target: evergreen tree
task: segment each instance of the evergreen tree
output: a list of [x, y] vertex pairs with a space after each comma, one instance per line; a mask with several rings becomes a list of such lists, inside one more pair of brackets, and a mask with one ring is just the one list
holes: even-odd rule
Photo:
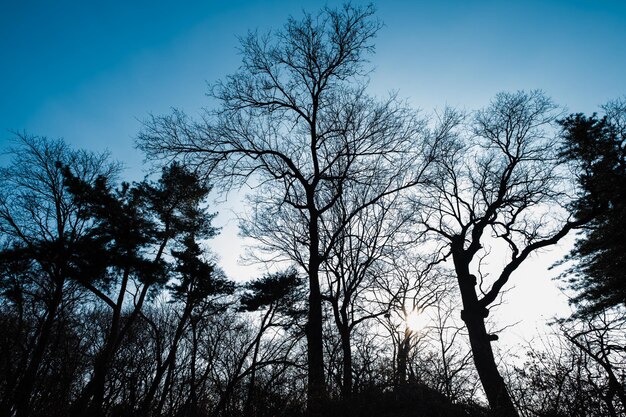
[[607, 114], [601, 118], [594, 114], [589, 117], [582, 114], [572, 115], [561, 121], [563, 136], [567, 140], [561, 154], [567, 160], [574, 162], [577, 170], [577, 179], [581, 189], [581, 193], [572, 205], [579, 220], [593, 215], [593, 219], [587, 226], [568, 257], [576, 263], [566, 272], [572, 288], [578, 292], [573, 301], [581, 307], [580, 314], [592, 314], [613, 306], [626, 305], [626, 282], [624, 274], [626, 268], [626, 100], [610, 102], [604, 108]]

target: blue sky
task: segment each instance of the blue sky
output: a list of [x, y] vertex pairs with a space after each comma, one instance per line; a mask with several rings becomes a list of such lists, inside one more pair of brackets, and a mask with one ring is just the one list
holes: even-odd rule
[[[313, 12], [325, 3], [309, 1], [123, 1], [93, 2], [24, 0], [3, 2], [0, 13], [0, 146], [11, 137], [10, 130], [25, 130], [34, 134], [62, 137], [73, 144], [94, 149], [108, 148], [136, 173], [142, 157], [131, 147], [141, 121], [149, 113], [163, 113], [176, 106], [194, 115], [200, 107], [212, 105], [204, 95], [208, 84], [236, 70], [239, 60], [236, 37], [251, 29], [263, 30], [280, 27], [290, 14], [298, 15], [303, 8]], [[378, 17], [386, 23], [377, 40], [377, 53], [371, 59], [374, 70], [370, 91], [381, 95], [392, 89], [426, 111], [448, 104], [468, 109], [484, 105], [497, 91], [541, 88], [572, 111], [593, 111], [605, 100], [626, 94], [626, 47], [626, 2], [592, 1], [386, 1], [377, 4]]]
[[[193, 1], [54, 1], [4, 0], [0, 5], [0, 149], [10, 141], [14, 130], [52, 137], [64, 137], [71, 145], [97, 150], [109, 149], [114, 157], [126, 163], [130, 179], [141, 179], [141, 155], [132, 145], [142, 120], [150, 113], [164, 113], [174, 106], [195, 115], [202, 106], [211, 106], [205, 95], [207, 85], [234, 71], [238, 67], [237, 38], [248, 30], [279, 28], [290, 14], [299, 15], [302, 9], [314, 12], [326, 3], [310, 1], [245, 1], [241, 0]], [[387, 0], [376, 3], [378, 17], [386, 24], [376, 40], [377, 52], [370, 60], [375, 69], [370, 83], [372, 93], [383, 95], [392, 89], [426, 112], [449, 104], [470, 110], [487, 104], [497, 91], [540, 88], [572, 112], [592, 112], [609, 99], [626, 95], [626, 1], [401, 1]], [[236, 235], [236, 227], [227, 215], [221, 219], [224, 226], [222, 248], [238, 244], [227, 237]], [[559, 290], [548, 285], [540, 302], [549, 307]], [[236, 271], [236, 250], [222, 258], [226, 271]], [[534, 281], [520, 281], [519, 291], [538, 297]], [[509, 309], [524, 308], [513, 301]], [[552, 261], [544, 259], [541, 263], [545, 268]], [[341, 4], [330, 0], [329, 6]], [[216, 208], [227, 213], [229, 208]]]

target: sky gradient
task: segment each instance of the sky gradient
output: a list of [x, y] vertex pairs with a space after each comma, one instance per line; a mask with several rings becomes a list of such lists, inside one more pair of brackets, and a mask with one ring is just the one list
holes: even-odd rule
[[[111, 1], [107, 2], [33, 1], [2, 1], [0, 13], [0, 148], [8, 146], [15, 130], [51, 137], [62, 137], [72, 145], [99, 151], [106, 149], [128, 166], [126, 178], [142, 179], [141, 153], [134, 149], [134, 139], [146, 115], [167, 113], [174, 106], [194, 115], [211, 101], [205, 96], [207, 86], [238, 68], [237, 36], [249, 30], [280, 28], [289, 15], [299, 16], [303, 8], [314, 13], [325, 3], [309, 1]], [[383, 95], [392, 90], [426, 112], [449, 105], [469, 110], [484, 106], [499, 91], [541, 89], [571, 112], [594, 112], [605, 101], [626, 94], [626, 1], [392, 1], [376, 2], [377, 16], [386, 24], [377, 37], [370, 87], [372, 94]], [[550, 254], [534, 261], [534, 266], [515, 275], [543, 275], [517, 281], [516, 295], [507, 295], [512, 322], [521, 307], [515, 300], [533, 298], [539, 309], [537, 318], [563, 308], [566, 304], [544, 269], [559, 257]], [[229, 211], [237, 206], [232, 202], [215, 208], [222, 213], [217, 221], [225, 229], [214, 247], [222, 256], [222, 264], [229, 274], [250, 277], [250, 272], [237, 269], [237, 250], [231, 250], [237, 230]], [[542, 280], [541, 295], [537, 290], [538, 280]], [[328, 1], [330, 7], [342, 2]]]

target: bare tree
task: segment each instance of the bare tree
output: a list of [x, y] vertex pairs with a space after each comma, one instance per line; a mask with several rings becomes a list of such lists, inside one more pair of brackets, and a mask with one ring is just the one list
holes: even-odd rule
[[[438, 164], [440, 173], [420, 197], [417, 206], [422, 217], [421, 224], [443, 243], [442, 253], [452, 259], [463, 304], [461, 316], [467, 327], [474, 361], [491, 408], [501, 416], [518, 416], [497, 367], [491, 344], [497, 337], [487, 331], [485, 320], [492, 306], [516, 269], [535, 251], [555, 244], [571, 230], [585, 223], [586, 219], [570, 221], [564, 208], [567, 200], [556, 153], [558, 149], [558, 137], [553, 127], [557, 114], [555, 105], [539, 91], [498, 94], [490, 106], [475, 113], [467, 125], [467, 135], [452, 146]], [[491, 269], [499, 268], [491, 280], [481, 274], [481, 266], [487, 262], [490, 252], [507, 261], [503, 265], [491, 263]]]
[[342, 374], [341, 383], [342, 397], [347, 400], [352, 394], [353, 377], [352, 372], [353, 366], [351, 340], [355, 327], [388, 313], [395, 301], [393, 297], [381, 297], [376, 294], [377, 280], [383, 280], [392, 275], [388, 272], [390, 260], [394, 258], [400, 250], [398, 240], [408, 224], [408, 216], [400, 208], [400, 197], [396, 194], [383, 199], [363, 210], [350, 221], [346, 221], [347, 212], [345, 202], [360, 192], [362, 185], [345, 192], [331, 211], [325, 222], [335, 224], [329, 227], [325, 224], [324, 230], [335, 230], [345, 225], [322, 268], [326, 283], [323, 297], [331, 306], [333, 318], [339, 334], [342, 354]]
[[367, 184], [362, 194], [347, 207], [347, 222], [364, 209], [385, 197], [422, 182], [438, 143], [447, 134], [449, 123], [430, 133], [421, 119], [393, 97], [381, 102], [365, 95], [365, 55], [373, 51], [371, 41], [382, 24], [372, 18], [373, 8], [347, 5], [338, 10], [325, 9], [316, 16], [306, 14], [301, 20], [289, 19], [283, 30], [265, 35], [250, 33], [241, 40], [243, 60], [241, 70], [215, 86], [211, 94], [222, 104], [217, 111], [207, 113], [202, 122], [192, 123], [179, 111], [170, 116], [152, 117], [139, 136], [138, 145], [152, 158], [180, 158], [184, 163], [210, 175], [225, 189], [238, 184], [247, 183], [257, 187], [252, 218], [243, 233], [257, 239], [268, 251], [298, 263], [308, 274], [309, 304], [307, 332], [309, 405], [313, 414], [325, 397], [322, 333], [322, 300], [320, 286], [320, 268], [339, 238], [345, 225], [336, 225], [336, 229], [323, 231], [324, 218], [342, 195], [346, 186], [351, 183]]

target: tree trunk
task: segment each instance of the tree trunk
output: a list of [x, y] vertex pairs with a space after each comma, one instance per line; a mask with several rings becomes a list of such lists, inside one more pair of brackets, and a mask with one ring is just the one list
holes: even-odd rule
[[340, 340], [343, 358], [342, 368], [341, 389], [341, 395], [344, 400], [348, 399], [352, 396], [353, 386], [352, 361], [351, 342], [351, 329], [348, 323], [348, 316], [345, 307], [340, 310], [338, 296], [330, 300], [337, 329], [340, 336]]
[[[257, 364], [260, 347], [261, 338], [258, 337], [255, 343], [251, 366], [251, 372], [248, 387], [247, 397], [245, 405], [243, 411], [243, 415], [247, 416], [251, 416], [253, 407], [253, 401], [255, 401], [256, 377], [256, 364]], [[270, 315], [269, 311], [268, 314], [264, 317], [260, 332], [260, 336], [264, 330], [263, 330], [265, 319]], [[273, 308], [270, 306], [270, 310]]]
[[102, 408], [104, 401], [104, 396], [106, 381], [106, 376], [112, 357], [112, 352], [106, 352], [101, 359], [94, 370], [93, 384], [92, 387], [93, 397], [89, 406], [87, 415], [94, 416], [100, 416], [104, 414]]
[[476, 291], [476, 277], [469, 272], [471, 257], [462, 249], [463, 241], [459, 240], [453, 248], [453, 259], [458, 282], [464, 308], [461, 313], [461, 317], [465, 323], [468, 330], [474, 363], [493, 414], [499, 417], [519, 417], [503, 379], [498, 371], [491, 343], [494, 338], [486, 332], [485, 319], [488, 315], [488, 309], [480, 304]]
[[403, 338], [400, 343], [398, 349], [397, 365], [396, 386], [398, 387], [406, 384], [407, 380], [407, 370], [408, 358], [410, 347], [410, 341], [411, 335], [410, 331], [406, 328]]
[[75, 400], [70, 409], [70, 417], [80, 417], [84, 415], [90, 415], [97, 416], [101, 415], [105, 389], [106, 375], [112, 356], [112, 344], [111, 340], [98, 356], [94, 364], [94, 369], [92, 377], [80, 393], [79, 397]]
[[497, 368], [489, 334], [487, 334], [483, 316], [474, 312], [468, 313], [468, 309], [465, 309], [462, 316], [467, 326], [474, 362], [491, 409], [496, 416], [509, 417], [518, 417], [519, 415], [516, 410], [508, 392], [506, 385]]
[[118, 298], [113, 311], [109, 333], [104, 346], [95, 359], [93, 375], [78, 397], [70, 407], [70, 417], [81, 417], [88, 410], [95, 415], [99, 413], [103, 401], [106, 377], [106, 375], [110, 362], [113, 357], [120, 338], [120, 324], [125, 293], [129, 278], [130, 270], [125, 269]]
[[175, 365], [175, 360], [178, 346], [188, 319], [191, 313], [191, 307], [189, 299], [188, 303], [184, 310], [180, 320], [175, 331], [175, 333], [168, 355], [163, 363], [159, 366], [158, 366], [153, 380], [146, 396], [142, 403], [140, 414], [143, 415], [148, 416], [152, 403], [166, 371]]
[[343, 357], [343, 367], [342, 390], [342, 396], [344, 400], [351, 398], [353, 387], [352, 364], [352, 359], [350, 335], [350, 331], [347, 325], [340, 326], [341, 345]]
[[317, 213], [313, 210], [310, 210], [311, 216], [309, 226], [309, 230], [311, 242], [309, 250], [309, 303], [308, 320], [306, 328], [308, 371], [307, 404], [308, 415], [317, 416], [322, 414], [323, 405], [326, 398], [325, 380], [324, 375], [322, 319], [322, 302], [319, 279], [320, 256], [319, 251], [319, 242], [318, 219]]

